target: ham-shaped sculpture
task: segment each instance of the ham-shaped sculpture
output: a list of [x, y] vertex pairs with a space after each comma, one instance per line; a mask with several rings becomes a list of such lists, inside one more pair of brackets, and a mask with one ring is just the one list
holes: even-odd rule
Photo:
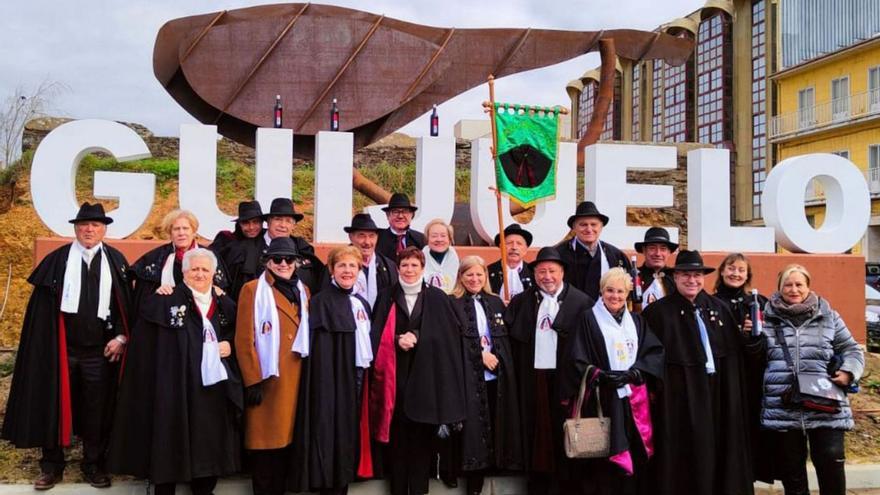
[[425, 26], [352, 9], [327, 5], [292, 3], [238, 9], [176, 19], [165, 24], [158, 33], [154, 50], [154, 74], [174, 99], [203, 124], [216, 124], [222, 136], [253, 146], [256, 127], [272, 127], [275, 95], [281, 95], [283, 103], [283, 127], [293, 129], [295, 156], [312, 157], [316, 132], [329, 129], [331, 101], [336, 97], [341, 118], [340, 130], [353, 132], [356, 149], [381, 139], [437, 105], [485, 82], [490, 74], [497, 78], [562, 62], [597, 49], [600, 39], [613, 38], [616, 55], [631, 60], [662, 59], [675, 66], [685, 62], [692, 52], [694, 42], [662, 33], [625, 30], [586, 32], [539, 29], [462, 29]]

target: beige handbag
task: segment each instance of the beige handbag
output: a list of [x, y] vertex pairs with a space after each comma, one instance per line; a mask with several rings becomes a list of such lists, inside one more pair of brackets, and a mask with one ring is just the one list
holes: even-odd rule
[[581, 381], [580, 388], [575, 410], [572, 418], [565, 420], [563, 426], [565, 454], [570, 458], [597, 458], [608, 457], [610, 452], [610, 419], [603, 416], [598, 390], [596, 392], [596, 396], [598, 417], [592, 418], [580, 418], [584, 397], [586, 392], [588, 379], [594, 372], [598, 372], [593, 366], [589, 366], [585, 372]]

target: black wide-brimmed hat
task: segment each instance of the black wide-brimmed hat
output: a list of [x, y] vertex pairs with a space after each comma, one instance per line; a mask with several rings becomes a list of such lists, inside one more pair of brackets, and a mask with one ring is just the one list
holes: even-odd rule
[[263, 213], [261, 207], [258, 201], [243, 201], [238, 204], [238, 217], [231, 221], [235, 222], [248, 220], [256, 218], [263, 218]]
[[668, 271], [702, 271], [705, 275], [715, 271], [714, 267], [705, 266], [701, 254], [695, 250], [683, 250], [678, 253], [674, 267], [665, 269]]
[[[517, 235], [523, 237], [526, 243], [527, 247], [531, 245], [533, 238], [532, 234], [526, 230], [522, 228], [519, 224], [515, 223], [508, 226], [504, 229], [504, 236]], [[496, 234], [494, 241], [495, 246], [500, 246], [500, 234]]]
[[352, 218], [350, 226], [343, 227], [343, 229], [347, 234], [355, 231], [371, 231], [378, 232], [383, 229], [379, 228], [372, 219], [370, 215], [365, 213], [358, 213]]
[[104, 207], [99, 203], [93, 204], [83, 202], [76, 216], [76, 218], [69, 220], [69, 223], [74, 223], [89, 221], [97, 221], [105, 224], [106, 225], [113, 223], [113, 219], [105, 215]]
[[387, 212], [392, 209], [399, 208], [409, 209], [410, 211], [415, 212], [418, 208], [410, 203], [410, 201], [407, 195], [403, 193], [395, 192], [397, 193], [393, 193], [389, 201], [388, 205], [382, 208], [383, 211]]
[[553, 262], [557, 263], [563, 267], [563, 270], [566, 266], [566, 264], [555, 247], [548, 246], [540, 249], [536, 258], [533, 262], [529, 263], [530, 268], [535, 269], [540, 262]]
[[302, 255], [299, 251], [294, 241], [289, 236], [272, 239], [264, 255], [264, 258], [270, 258], [276, 256], [283, 256], [302, 257]]
[[303, 219], [303, 215], [299, 213], [295, 212], [294, 206], [292, 200], [287, 198], [275, 198], [272, 202], [268, 213], [262, 215], [263, 219], [267, 221], [270, 216], [289, 216], [293, 217], [294, 221], [298, 222]]
[[603, 222], [603, 226], [608, 224], [609, 217], [599, 212], [594, 203], [590, 201], [584, 201], [577, 206], [575, 214], [569, 217], [568, 221], [567, 221], [569, 228], [573, 228], [574, 221], [578, 218], [583, 217], [597, 217]]
[[675, 251], [679, 246], [679, 245], [670, 241], [670, 237], [668, 232], [665, 228], [659, 227], [651, 227], [645, 232], [644, 241], [642, 242], [636, 242], [634, 245], [635, 249], [638, 253], [642, 253], [645, 246], [649, 244], [664, 244], [668, 247], [670, 251]]

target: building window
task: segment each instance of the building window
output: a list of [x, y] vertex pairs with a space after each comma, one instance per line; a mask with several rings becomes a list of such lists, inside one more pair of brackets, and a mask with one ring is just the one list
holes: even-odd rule
[[592, 79], [585, 82], [584, 87], [580, 95], [579, 103], [578, 124], [578, 138], [584, 137], [594, 110], [595, 101], [598, 91], [598, 83]]
[[868, 75], [868, 85], [870, 109], [876, 111], [880, 110], [880, 66], [869, 68]]
[[632, 141], [641, 141], [641, 124], [640, 120], [641, 104], [641, 64], [637, 62], [633, 64], [632, 73]]
[[869, 160], [868, 159], [870, 169], [880, 169], [880, 144], [876, 144], [874, 145], [870, 145], [868, 150]]
[[815, 91], [813, 87], [803, 89], [798, 92], [798, 115], [799, 127], [802, 128], [810, 127], [816, 123], [815, 114]]
[[842, 77], [841, 78], [833, 79], [831, 83], [832, 107], [832, 117], [834, 120], [847, 118], [849, 115], [850, 104], [849, 91], [849, 77]]
[[666, 66], [664, 70], [664, 85], [663, 94], [664, 116], [664, 140], [671, 142], [687, 142], [692, 140], [692, 125], [693, 105], [691, 77], [693, 70], [693, 63], [692, 59], [686, 63], [679, 66]]
[[652, 103], [651, 136], [652, 142], [659, 142], [663, 140], [663, 81], [664, 61], [657, 59], [653, 61], [652, 80], [652, 90], [653, 94]]
[[766, 87], [766, 45], [765, 0], [757, 0], [752, 5], [751, 49], [752, 69], [752, 89], [751, 93], [752, 109], [752, 186], [753, 206], [752, 215], [754, 219], [762, 218], [762, 193], [767, 171]]
[[836, 151], [830, 153], [832, 154], [846, 159], [850, 159], [849, 158], [850, 155], [848, 150], [842, 150], [840, 151]]
[[[580, 96], [578, 121], [579, 137], [583, 137], [586, 133], [596, 107], [599, 89], [599, 83], [594, 80], [589, 80], [584, 86]], [[620, 77], [615, 77], [613, 100], [608, 110], [602, 132], [599, 137], [600, 140], [620, 140]]]
[[731, 71], [732, 67], [730, 17], [725, 13], [721, 11], [702, 21], [699, 28], [697, 48], [696, 73], [697, 81], [697, 138], [699, 142], [720, 145], [725, 144], [729, 146], [732, 139], [731, 113], [730, 108], [732, 97]]

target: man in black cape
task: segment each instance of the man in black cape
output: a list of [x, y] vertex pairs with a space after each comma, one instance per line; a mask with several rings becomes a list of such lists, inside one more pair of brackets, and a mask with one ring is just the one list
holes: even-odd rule
[[[216, 270], [216, 258], [208, 249], [199, 248], [184, 255], [184, 283], [176, 285], [170, 294], [152, 294], [144, 299], [133, 333], [121, 381], [108, 462], [111, 472], [146, 478], [156, 485], [156, 494], [173, 493], [175, 483], [188, 482], [194, 494], [211, 494], [218, 476], [236, 473], [240, 468], [240, 430], [238, 426], [243, 406], [243, 388], [239, 370], [231, 348], [235, 335], [236, 305], [228, 296], [215, 293], [210, 266]], [[229, 352], [225, 357], [217, 351], [226, 378], [206, 385], [204, 344], [211, 353], [214, 342], [219, 347], [225, 344]], [[142, 335], [151, 335], [150, 348], [145, 356]], [[204, 323], [201, 307], [206, 307], [207, 316], [213, 335]], [[201, 292], [201, 299], [197, 299], [195, 290]]]
[[[570, 351], [570, 338], [594, 300], [564, 280], [565, 264], [556, 248], [546, 247], [540, 250], [536, 259], [531, 265], [535, 275], [536, 285], [515, 297], [507, 308], [504, 318], [510, 331], [510, 342], [519, 390], [519, 406], [522, 428], [523, 461], [529, 481], [528, 494], [533, 495], [568, 493], [574, 476], [572, 463], [566, 458], [563, 450], [562, 425], [567, 415], [559, 399], [560, 377], [556, 371], [567, 368]], [[556, 312], [546, 310], [551, 306]], [[546, 342], [555, 342], [548, 347]]]
[[[327, 278], [325, 265], [315, 254], [314, 247], [303, 238], [293, 234], [293, 226], [305, 216], [296, 212], [292, 201], [288, 198], [274, 198], [271, 204], [269, 212], [263, 215], [263, 219], [266, 223], [268, 229], [259, 237], [261, 257], [265, 257], [272, 239], [288, 236], [292, 239], [301, 258], [296, 273], [297, 277], [308, 287], [311, 295], [317, 294], [322, 288]], [[251, 280], [255, 279], [261, 275], [265, 267], [260, 265]]]
[[242, 286], [247, 282], [256, 278], [261, 269], [260, 261], [265, 230], [263, 226], [263, 212], [258, 201], [243, 201], [238, 204], [238, 217], [234, 219], [235, 225], [234, 231], [221, 231], [215, 237], [210, 247], [220, 258], [226, 266], [229, 285], [227, 292], [233, 301], [237, 301]]
[[753, 494], [751, 454], [749, 447], [746, 390], [744, 384], [743, 345], [733, 316], [723, 302], [703, 291], [704, 275], [715, 270], [704, 265], [701, 255], [696, 251], [683, 250], [678, 254], [673, 272], [677, 292], [649, 306], [642, 314], [663, 345], [666, 353], [666, 368], [664, 385], [658, 393], [653, 417], [657, 454], [653, 464], [656, 492], [661, 495], [686, 493], [698, 495]]
[[294, 479], [292, 489], [297, 492], [313, 491], [325, 495], [341, 495], [347, 492], [347, 485], [355, 480], [362, 445], [369, 446], [369, 438], [361, 438], [362, 390], [365, 368], [356, 366], [356, 339], [357, 325], [350, 298], [356, 297], [364, 309], [363, 317], [368, 323], [371, 317], [369, 304], [364, 298], [332, 283], [309, 301], [309, 324], [311, 331], [311, 347], [308, 357], [302, 359], [291, 471]]
[[382, 208], [386, 213], [389, 224], [389, 228], [380, 231], [376, 251], [393, 260], [396, 259], [398, 253], [407, 247], [414, 247], [421, 249], [427, 244], [424, 234], [409, 227], [418, 208], [412, 204], [405, 193], [393, 193], [387, 206]]
[[[80, 436], [83, 442], [83, 459], [81, 468], [87, 481], [94, 487], [109, 487], [111, 481], [104, 468], [105, 453], [110, 426], [118, 367], [129, 333], [130, 290], [126, 277], [127, 263], [120, 252], [102, 242], [111, 218], [106, 216], [102, 205], [83, 203], [73, 222], [77, 240], [48, 254], [27, 279], [34, 287], [25, 315], [1, 437], [20, 448], [42, 447], [41, 472], [34, 485], [37, 490], [51, 489], [62, 478], [65, 462], [63, 447], [70, 446], [72, 433]], [[66, 279], [68, 275], [80, 279], [75, 281]], [[68, 262], [81, 264], [77, 268]]]
[[678, 244], [671, 242], [668, 231], [661, 227], [651, 227], [645, 232], [644, 241], [634, 243], [635, 250], [644, 256], [644, 262], [638, 269], [643, 294], [642, 298], [641, 309], [645, 308], [652, 303], [674, 292], [675, 286], [670, 273], [666, 270], [669, 257], [678, 249]]
[[574, 232], [575, 236], [556, 245], [559, 253], [566, 265], [565, 281], [569, 283], [585, 293], [595, 300], [599, 297], [599, 279], [609, 268], [620, 267], [630, 273], [632, 268], [629, 260], [623, 252], [615, 246], [600, 240], [601, 232], [609, 220], [607, 216], [599, 212], [594, 203], [589, 201], [584, 201], [577, 206], [575, 214], [569, 217], [567, 224]]
[[[508, 272], [509, 295], [511, 299], [516, 295], [529, 288], [533, 285], [533, 276], [532, 271], [528, 264], [524, 262], [524, 257], [533, 240], [532, 234], [515, 223], [507, 226], [504, 230], [507, 258], [506, 260], [498, 260], [488, 266], [488, 272], [489, 280], [492, 291], [504, 298], [503, 283], [503, 274], [502, 267], [506, 268]], [[496, 235], [494, 242], [495, 246], [500, 246], [500, 235]]]

